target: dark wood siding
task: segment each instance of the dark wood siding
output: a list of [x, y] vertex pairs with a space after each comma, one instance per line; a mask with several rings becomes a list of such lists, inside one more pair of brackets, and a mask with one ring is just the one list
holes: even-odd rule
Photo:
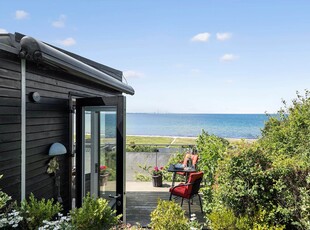
[[[55, 142], [59, 142], [65, 145], [69, 150], [69, 117], [70, 113], [69, 102], [69, 94], [74, 93], [87, 96], [100, 96], [107, 95], [107, 89], [78, 79], [71, 75], [53, 69], [27, 63], [26, 91], [27, 95], [27, 106], [26, 125], [27, 135], [26, 139], [27, 153], [26, 159], [27, 163], [26, 174], [26, 196], [32, 192], [36, 197], [57, 198], [57, 192], [54, 179], [55, 178], [46, 173], [48, 161], [52, 158], [48, 156], [49, 147]], [[67, 154], [58, 157], [60, 168], [59, 172], [61, 187], [61, 195], [65, 205], [64, 209], [69, 209], [71, 204], [70, 196], [69, 192], [71, 188], [70, 167], [71, 157]], [[30, 92], [38, 92], [41, 97], [40, 101], [36, 104], [29, 99]], [[115, 94], [115, 92], [109, 92], [109, 94]]]
[[[27, 70], [26, 75], [26, 184], [26, 196], [32, 193], [39, 198], [57, 198], [57, 193], [54, 178], [46, 173], [48, 161], [52, 158], [48, 156], [49, 147], [55, 142], [59, 142], [65, 145], [69, 150], [69, 117], [70, 113], [69, 102], [69, 97], [70, 93], [88, 96], [94, 96], [115, 95], [117, 92], [71, 75], [52, 67], [27, 62], [26, 66]], [[0, 188], [13, 197], [13, 199], [20, 200], [21, 164], [21, 108], [20, 61], [16, 56], [0, 51], [0, 174], [5, 175], [0, 182]], [[70, 175], [71, 169], [71, 158], [69, 154], [58, 156], [60, 167], [59, 174], [61, 177], [61, 193], [64, 203], [64, 209], [69, 210], [71, 203], [70, 197], [71, 181]], [[29, 98], [30, 92], [38, 92], [42, 99], [36, 103]]]
[[20, 184], [21, 162], [20, 157], [21, 153], [20, 149], [21, 145], [21, 128], [20, 123], [21, 119], [20, 112], [21, 105], [20, 96], [20, 81], [21, 77], [20, 72], [20, 62], [15, 56], [0, 52], [0, 173], [3, 177], [0, 181], [0, 188], [14, 199], [19, 200], [20, 198]]

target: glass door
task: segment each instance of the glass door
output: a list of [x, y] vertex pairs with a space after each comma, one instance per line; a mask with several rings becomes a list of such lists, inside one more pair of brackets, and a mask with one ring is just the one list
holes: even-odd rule
[[76, 103], [77, 119], [77, 150], [77, 169], [76, 167], [77, 175], [77, 206], [79, 207], [82, 203], [82, 198], [89, 193], [95, 197], [101, 197], [107, 199], [111, 207], [115, 208], [118, 214], [124, 214], [125, 192], [125, 172], [124, 168], [125, 164], [124, 150], [125, 144], [125, 114], [124, 110], [125, 100], [124, 96], [116, 96], [114, 97], [86, 98], [78, 99]]

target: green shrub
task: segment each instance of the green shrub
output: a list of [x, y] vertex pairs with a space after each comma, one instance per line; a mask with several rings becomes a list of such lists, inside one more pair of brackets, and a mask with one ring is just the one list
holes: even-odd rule
[[116, 211], [111, 209], [108, 204], [108, 201], [102, 198], [96, 199], [92, 197], [88, 193], [86, 197], [84, 197], [82, 207], [75, 209], [70, 212], [73, 228], [82, 230], [83, 229], [108, 229], [117, 224], [120, 217], [115, 215]]
[[219, 210], [214, 210], [209, 214], [207, 216], [208, 219], [210, 223], [209, 222], [209, 227], [213, 230], [221, 230], [223, 229], [228, 230], [232, 230], [236, 229], [236, 218], [234, 215], [233, 210], [223, 208]]
[[308, 188], [304, 187], [303, 187], [299, 189], [300, 193], [301, 199], [299, 203], [300, 207], [300, 226], [305, 229], [310, 229], [310, 187], [309, 189], [310, 181], [310, 173], [307, 178]]
[[301, 157], [310, 165], [310, 141], [309, 143], [310, 135], [310, 92], [306, 91], [305, 96], [301, 96], [297, 91], [297, 99], [292, 100], [292, 106], [288, 107], [285, 101], [283, 101], [284, 107], [279, 112], [277, 116], [270, 116], [264, 127], [262, 131], [262, 137], [259, 141], [261, 146], [268, 150], [270, 155], [277, 157], [280, 155], [284, 155], [289, 157], [297, 155]]
[[189, 229], [189, 225], [188, 218], [186, 218], [184, 213], [185, 213], [179, 205], [172, 201], [168, 201], [158, 200], [158, 204], [156, 208], [151, 214], [151, 220], [150, 227], [154, 230], [176, 230], [174, 229], [183, 230], [187, 230]]
[[[292, 106], [281, 110], [277, 116], [270, 116], [262, 132], [262, 138], [253, 144], [246, 144], [242, 142], [228, 146], [225, 151], [221, 151], [222, 144], [205, 134], [203, 139], [208, 141], [199, 140], [202, 147], [206, 150], [209, 161], [200, 161], [199, 166], [206, 169], [204, 173], [209, 174], [210, 185], [204, 191], [204, 199], [208, 203], [203, 205], [213, 211], [205, 217], [212, 223], [211, 219], [217, 223], [217, 218], [228, 215], [225, 210], [229, 210], [234, 216], [236, 229], [260, 229], [310, 229], [310, 155], [310, 102], [309, 93], [307, 90], [305, 97], [298, 95]], [[224, 220], [221, 224], [230, 226], [231, 222]], [[210, 145], [211, 139], [217, 146]]]
[[252, 216], [244, 215], [236, 217], [233, 211], [234, 210], [223, 207], [222, 208], [213, 210], [207, 217], [209, 221], [209, 227], [213, 230], [219, 230], [223, 229], [228, 230], [230, 229], [235, 230], [235, 229], [242, 230], [247, 230], [251, 229], [260, 230], [282, 230], [286, 227], [282, 225], [276, 225], [272, 223], [268, 224], [266, 221], [267, 211], [261, 209]]
[[45, 220], [51, 220], [55, 215], [61, 211], [62, 211], [62, 206], [58, 203], [54, 204], [54, 200], [52, 199], [48, 200], [42, 199], [39, 201], [33, 196], [32, 192], [29, 198], [29, 201], [25, 200], [21, 202], [20, 213], [24, 220], [23, 223], [26, 229], [36, 229], [42, 225], [44, 219]]
[[231, 152], [231, 158], [221, 162], [218, 174], [218, 185], [220, 198], [227, 206], [233, 210], [236, 215], [242, 215], [256, 212], [257, 207], [267, 205], [273, 192], [270, 192], [273, 186], [273, 179], [270, 175], [270, 167], [271, 163], [267, 156], [259, 149], [251, 148], [247, 149], [237, 149], [237, 152], [241, 151], [238, 156], [237, 153]]
[[[0, 210], [5, 207], [8, 201], [11, 200], [11, 197], [5, 193], [1, 191], [1, 187], [0, 190]], [[0, 175], [0, 180], [3, 176], [4, 175]]]
[[151, 172], [152, 166], [147, 166], [146, 164], [142, 165], [143, 164], [138, 164], [138, 166], [144, 173], [145, 174], [135, 171], [135, 180], [138, 181], [146, 182], [147, 181], [151, 181], [152, 177], [151, 179]]
[[151, 177], [150, 175], [146, 175], [141, 173], [135, 172], [135, 176], [134, 176], [136, 181], [146, 182], [151, 181]]
[[227, 149], [229, 144], [227, 140], [218, 137], [214, 135], [210, 135], [202, 129], [202, 133], [198, 136], [197, 141], [197, 148], [199, 157], [198, 166], [198, 171], [203, 171], [204, 175], [204, 181], [206, 182], [205, 187], [200, 190], [203, 192], [204, 201], [205, 201], [203, 206], [206, 213], [210, 212], [212, 208], [211, 206], [213, 201], [213, 187], [216, 179], [215, 174], [216, 170], [218, 166], [218, 162], [223, 158], [223, 156]]
[[130, 144], [126, 146], [126, 151], [129, 152], [154, 152], [158, 151], [158, 148], [155, 146], [139, 145], [137, 145], [133, 142], [130, 143]]

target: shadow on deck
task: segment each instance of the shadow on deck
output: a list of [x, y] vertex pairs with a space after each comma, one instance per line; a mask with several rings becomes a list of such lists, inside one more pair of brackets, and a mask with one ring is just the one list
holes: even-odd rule
[[[133, 225], [137, 223], [137, 222], [145, 228], [150, 222], [150, 215], [152, 211], [156, 208], [158, 199], [169, 200], [170, 193], [169, 192], [169, 188], [167, 188], [167, 192], [145, 191], [131, 191], [127, 192], [127, 208], [126, 210], [127, 214], [126, 218], [128, 223]], [[194, 203], [191, 207], [191, 212], [196, 214], [197, 220], [198, 218], [199, 223], [204, 223], [204, 219], [200, 209], [198, 196], [194, 198]], [[184, 200], [183, 208], [186, 212], [184, 213], [188, 216], [188, 203]], [[177, 202], [181, 202], [180, 198]]]

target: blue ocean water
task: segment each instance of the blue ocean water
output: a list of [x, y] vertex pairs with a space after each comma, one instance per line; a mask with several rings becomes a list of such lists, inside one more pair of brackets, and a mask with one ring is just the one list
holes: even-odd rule
[[127, 135], [150, 135], [173, 136], [186, 136], [195, 137], [199, 135], [203, 129], [210, 134], [214, 134], [221, 137], [228, 138], [239, 138], [254, 139], [260, 137], [261, 133], [261, 130], [264, 126], [265, 121], [269, 118], [264, 114], [160, 114], [138, 113], [127, 113]]

